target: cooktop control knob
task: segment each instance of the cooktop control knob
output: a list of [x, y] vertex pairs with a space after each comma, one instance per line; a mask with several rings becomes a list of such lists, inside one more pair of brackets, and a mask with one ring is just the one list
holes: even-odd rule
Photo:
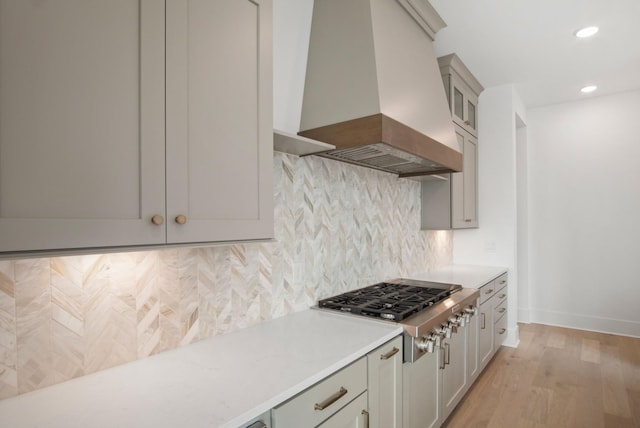
[[464, 327], [466, 324], [467, 320], [464, 314], [459, 314], [458, 317], [458, 323], [460, 327]]
[[435, 338], [433, 334], [428, 335], [430, 336], [423, 336], [416, 341], [416, 347], [422, 352], [427, 352], [431, 353], [434, 352], [435, 344]]
[[442, 328], [444, 331], [444, 337], [447, 338], [451, 338], [452, 332], [452, 327], [450, 324], [444, 323], [446, 324], [442, 324]]

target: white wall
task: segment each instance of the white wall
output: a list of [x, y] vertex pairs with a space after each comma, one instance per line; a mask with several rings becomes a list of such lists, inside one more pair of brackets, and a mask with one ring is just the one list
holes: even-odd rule
[[458, 230], [454, 231], [454, 263], [461, 264], [504, 266], [509, 269], [509, 303], [508, 314], [509, 336], [505, 343], [512, 346], [518, 343], [517, 313], [518, 287], [516, 263], [516, 241], [517, 222], [516, 199], [516, 116], [520, 116], [520, 122], [524, 124], [526, 115], [524, 107], [512, 85], [487, 88], [480, 96], [479, 105], [478, 171], [479, 229]]
[[529, 216], [530, 226], [530, 321], [600, 331], [640, 336], [640, 268], [640, 223], [636, 217], [640, 212], [640, 135], [637, 131], [638, 115], [640, 111], [640, 90], [615, 95], [533, 109], [527, 112], [530, 182]]

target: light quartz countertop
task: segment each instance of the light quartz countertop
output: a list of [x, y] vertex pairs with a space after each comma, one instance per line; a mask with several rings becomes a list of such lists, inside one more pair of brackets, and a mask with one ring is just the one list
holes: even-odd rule
[[506, 267], [483, 266], [467, 265], [450, 265], [432, 271], [415, 275], [412, 278], [437, 282], [459, 284], [466, 288], [478, 288], [493, 280], [507, 271]]
[[402, 327], [391, 323], [341, 315], [315, 310], [306, 310], [237, 331], [63, 383], [0, 401], [0, 426], [15, 428], [111, 428], [238, 427], [307, 388], [402, 333]]

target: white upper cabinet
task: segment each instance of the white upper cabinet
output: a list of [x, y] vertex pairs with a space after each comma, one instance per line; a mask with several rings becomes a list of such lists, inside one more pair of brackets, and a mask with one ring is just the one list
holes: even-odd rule
[[225, 241], [269, 238], [273, 237], [273, 197], [272, 174], [273, 145], [272, 134], [272, 95], [271, 2], [250, 0], [167, 0], [167, 238], [169, 242]]
[[[205, 1], [167, 0], [155, 0], [62, 0], [54, 2], [0, 1], [0, 221], [0, 252], [124, 246], [267, 238], [272, 236], [271, 135], [271, 2], [243, 0]], [[186, 216], [180, 233], [176, 233], [178, 215]]]
[[458, 145], [463, 154], [463, 172], [442, 175], [440, 180], [426, 180], [422, 182], [422, 229], [458, 229], [479, 227], [478, 216], [478, 177], [477, 172], [478, 150], [477, 128], [478, 118], [478, 97], [483, 88], [455, 53], [438, 58], [443, 81], [449, 102]]
[[480, 94], [484, 89], [478, 81], [459, 58], [456, 54], [451, 54], [438, 58], [438, 61], [450, 108], [452, 118], [455, 123], [477, 138], [478, 112], [478, 99]]
[[42, 2], [0, 0], [0, 236], [0, 251], [14, 251], [141, 244], [156, 244], [165, 242], [165, 227], [157, 227], [149, 219], [164, 211], [164, 2], [128, 1], [108, 2], [97, 0]]

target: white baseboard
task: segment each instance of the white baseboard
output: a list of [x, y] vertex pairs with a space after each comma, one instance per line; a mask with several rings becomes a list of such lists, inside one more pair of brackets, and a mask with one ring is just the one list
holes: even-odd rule
[[506, 339], [503, 343], [502, 345], [508, 347], [517, 348], [519, 344], [519, 328], [517, 324], [516, 325], [516, 326], [508, 329], [508, 335]]
[[530, 309], [530, 323], [536, 323], [583, 330], [605, 333], [635, 337], [640, 337], [640, 322], [607, 318], [561, 312]]

